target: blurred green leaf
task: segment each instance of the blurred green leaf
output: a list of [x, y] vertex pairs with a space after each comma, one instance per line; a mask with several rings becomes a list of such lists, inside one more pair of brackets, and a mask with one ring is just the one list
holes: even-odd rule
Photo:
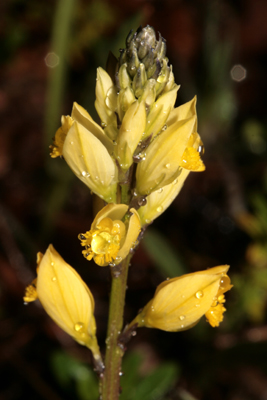
[[138, 382], [140, 380], [139, 375], [139, 371], [141, 364], [143, 360], [143, 356], [139, 353], [135, 352], [132, 352], [127, 354], [123, 360], [122, 365], [122, 370], [124, 375], [121, 378], [121, 382], [122, 392], [120, 398], [120, 400], [126, 400], [129, 398], [129, 394]]
[[155, 400], [160, 399], [168, 392], [172, 389], [174, 385], [177, 380], [179, 372], [176, 364], [170, 363], [164, 363], [155, 370], [148, 376], [142, 379], [136, 388], [134, 394], [131, 398], [131, 400]]
[[149, 229], [146, 233], [143, 240], [143, 245], [151, 258], [164, 277], [172, 278], [183, 274], [187, 272], [186, 267], [178, 255], [174, 250], [166, 239], [159, 232], [154, 229]]
[[67, 354], [61, 351], [56, 351], [58, 352], [53, 353], [51, 359], [51, 363], [55, 378], [57, 379], [61, 386], [67, 389], [69, 388], [71, 383], [74, 382], [78, 398], [82, 400], [97, 400], [99, 396], [98, 386], [98, 382], [95, 373], [86, 365]]

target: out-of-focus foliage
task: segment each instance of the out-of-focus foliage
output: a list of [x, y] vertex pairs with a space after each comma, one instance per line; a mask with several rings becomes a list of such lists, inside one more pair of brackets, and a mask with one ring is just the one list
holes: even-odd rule
[[[25, 285], [30, 283], [35, 272], [35, 256], [37, 251], [44, 251], [49, 239], [88, 284], [96, 300], [97, 333], [102, 350], [104, 346], [108, 304], [109, 280], [107, 269], [99, 269], [82, 258], [77, 234], [89, 229], [93, 219], [92, 208], [97, 208], [83, 184], [70, 178], [71, 174], [60, 159], [48, 161], [48, 145], [60, 123], [60, 114], [70, 114], [73, 101], [80, 103], [96, 118], [94, 107], [96, 68], [100, 66], [104, 68], [109, 49], [117, 56], [124, 39], [131, 28], [136, 29], [140, 23], [153, 25], [167, 41], [168, 56], [173, 66], [177, 84], [181, 84], [177, 103], [188, 101], [197, 93], [198, 128], [205, 146], [204, 162], [207, 170], [199, 176], [190, 176], [178, 197], [166, 212], [149, 227], [143, 243], [137, 250], [130, 269], [125, 319], [128, 323], [153, 295], [155, 288], [163, 279], [223, 264], [231, 264], [229, 274], [235, 287], [226, 296], [226, 311], [224, 321], [218, 329], [211, 328], [203, 321], [189, 332], [171, 333], [142, 328], [129, 344], [129, 351], [123, 363], [122, 400], [152, 399], [177, 400], [205, 399], [226, 400], [262, 400], [266, 395], [267, 317], [267, 211], [266, 30], [267, 2], [250, 0], [246, 1], [173, 2], [168, 0], [127, 2], [119, 0], [85, 1], [54, 1], [14, 0], [1, 3], [0, 46], [0, 111], [1, 115], [0, 154], [1, 197], [0, 204], [0, 288], [1, 302], [0, 343], [1, 400], [19, 400], [27, 394], [27, 398], [57, 400], [61, 398], [93, 400], [98, 398], [96, 377], [90, 365], [90, 353], [74, 344], [46, 317], [38, 306], [23, 307], [22, 299]], [[44, 61], [51, 51], [59, 57], [59, 64], [51, 68]]]

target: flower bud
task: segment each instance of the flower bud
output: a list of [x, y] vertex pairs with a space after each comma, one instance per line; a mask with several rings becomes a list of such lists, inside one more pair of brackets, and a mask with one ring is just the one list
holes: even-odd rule
[[144, 132], [146, 124], [146, 113], [144, 101], [140, 103], [136, 100], [129, 108], [126, 113], [122, 121], [117, 141], [117, 145], [115, 148], [115, 154], [121, 168], [126, 172], [133, 163], [133, 155], [140, 140]]
[[162, 282], [157, 288], [153, 298], [135, 318], [130, 325], [131, 326], [137, 323], [139, 327], [155, 328], [167, 331], [179, 331], [188, 329], [194, 326], [204, 314], [212, 327], [218, 326], [223, 319], [223, 313], [226, 309], [222, 306], [225, 301], [224, 297], [224, 293], [231, 289], [230, 279], [227, 275], [229, 266], [225, 265], [212, 268], [205, 271], [197, 272], [185, 275]]
[[109, 204], [102, 209], [96, 216], [91, 226], [91, 230], [78, 236], [81, 241], [81, 245], [86, 248], [82, 252], [85, 258], [89, 260], [94, 259], [95, 263], [101, 266], [115, 266], [121, 262], [137, 244], [137, 239], [141, 229], [140, 220], [136, 210], [132, 208], [130, 211], [131, 215], [127, 223], [122, 221], [123, 218], [128, 210], [128, 206], [124, 204]]
[[37, 259], [37, 277], [32, 284], [27, 287], [24, 299], [25, 302], [30, 302], [39, 299], [46, 312], [54, 321], [62, 329], [71, 336], [79, 343], [90, 348], [96, 361], [101, 362], [101, 358], [96, 337], [96, 325], [94, 315], [94, 300], [92, 294], [87, 286], [76, 271], [68, 264], [62, 258], [52, 245], [50, 245], [44, 255], [38, 252]]
[[63, 156], [69, 166], [78, 178], [92, 190], [97, 195], [108, 203], [116, 201], [116, 194], [118, 178], [117, 168], [114, 161], [110, 155], [107, 149], [97, 137], [83, 126], [77, 122], [74, 122], [69, 131], [66, 137], [63, 148]]

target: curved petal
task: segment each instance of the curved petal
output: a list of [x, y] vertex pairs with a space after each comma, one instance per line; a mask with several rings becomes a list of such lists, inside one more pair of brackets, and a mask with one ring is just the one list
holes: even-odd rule
[[66, 263], [56, 250], [50, 245], [43, 257], [39, 266], [37, 284], [37, 289], [38, 297], [44, 308], [50, 317], [65, 331], [81, 344], [87, 345], [91, 341], [91, 336], [95, 334], [96, 329], [93, 314], [94, 306], [93, 297], [89, 289], [78, 274], [70, 265]]
[[146, 159], [138, 164], [136, 174], [136, 189], [139, 194], [143, 195], [148, 194], [170, 183], [177, 178], [183, 153], [186, 147], [194, 126], [196, 117], [192, 117], [186, 120], [179, 121], [169, 127], [162, 133], [154, 139], [147, 149]]
[[109, 204], [103, 208], [97, 213], [91, 226], [91, 229], [95, 229], [95, 228], [99, 223], [102, 219], [107, 218], [107, 217], [114, 221], [115, 220], [121, 220], [126, 213], [128, 209], [128, 206], [124, 204]]
[[141, 225], [139, 216], [136, 210], [132, 208], [130, 211], [132, 214], [129, 221], [129, 224], [124, 243], [119, 251], [117, 256], [117, 260], [114, 262], [117, 264], [129, 254], [130, 250], [134, 248], [136, 245], [136, 241], [139, 235], [141, 229]]
[[69, 131], [63, 147], [63, 155], [68, 165], [80, 180], [84, 183], [95, 193], [109, 203], [116, 201], [117, 179], [117, 168], [113, 160], [109, 154], [105, 146], [90, 132], [83, 126], [75, 121]]
[[96, 137], [107, 149], [110, 154], [113, 152], [113, 147], [114, 147], [113, 143], [105, 134], [102, 128], [95, 122], [87, 111], [81, 106], [78, 103], [74, 102], [71, 117], [77, 122], [82, 125]]

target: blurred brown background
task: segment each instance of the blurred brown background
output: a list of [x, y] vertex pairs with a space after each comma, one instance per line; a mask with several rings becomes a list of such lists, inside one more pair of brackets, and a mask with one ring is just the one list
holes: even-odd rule
[[189, 332], [171, 333], [141, 328], [129, 345], [129, 356], [125, 358], [122, 400], [192, 400], [196, 399], [267, 400], [267, 322], [266, 313], [267, 291], [267, 136], [266, 126], [267, 56], [267, 0], [186, 0], [96, 0], [92, 1], [80, 0], [3, 0], [0, 5], [0, 186], [0, 314], [0, 400], [37, 399], [68, 399], [95, 400], [98, 396], [89, 350], [82, 348], [57, 327], [37, 304], [23, 305], [24, 288], [35, 275], [37, 251], [45, 251], [49, 243], [53, 244], [67, 262], [77, 269], [92, 291], [96, 301], [96, 316], [100, 345], [104, 348], [110, 278], [108, 268], [101, 268], [83, 258], [77, 235], [89, 229], [96, 204], [87, 188], [74, 177], [62, 160], [49, 158], [48, 147], [60, 123], [60, 116], [70, 114], [73, 101], [77, 101], [97, 119], [94, 104], [96, 68], [105, 64], [109, 49], [117, 56], [129, 31], [150, 24], [167, 40], [167, 56], [173, 66], [176, 82], [181, 85], [177, 99], [177, 106], [198, 94], [199, 131], [205, 146], [204, 162], [207, 168], [203, 174], [191, 173], [181, 193], [168, 210], [152, 225], [134, 257], [130, 271], [125, 318], [128, 323], [153, 295], [156, 285], [167, 277], [223, 264], [231, 264], [230, 275], [235, 286], [227, 296], [225, 320], [218, 329], [210, 328], [204, 320]]

